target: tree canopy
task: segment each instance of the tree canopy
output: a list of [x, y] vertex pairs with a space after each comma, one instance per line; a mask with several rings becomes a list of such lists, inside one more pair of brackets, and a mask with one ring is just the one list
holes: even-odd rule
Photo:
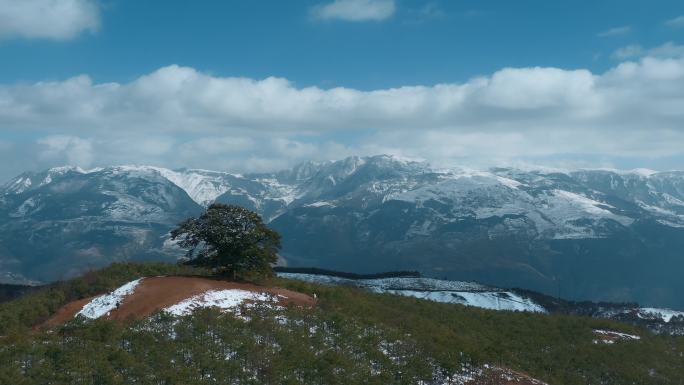
[[281, 246], [280, 235], [266, 226], [258, 214], [242, 207], [215, 203], [209, 206], [205, 213], [197, 218], [189, 218], [171, 232], [171, 239], [177, 241], [180, 247], [187, 249], [185, 264], [213, 268], [220, 272], [232, 274], [257, 274], [268, 275], [272, 274], [271, 265], [277, 261], [277, 253]]

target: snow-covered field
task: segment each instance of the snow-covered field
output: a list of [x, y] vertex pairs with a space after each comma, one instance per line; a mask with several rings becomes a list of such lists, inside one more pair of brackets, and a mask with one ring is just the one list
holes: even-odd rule
[[406, 290], [429, 291], [443, 290], [444, 291], [487, 291], [492, 289], [488, 287], [474, 282], [452, 281], [418, 277], [401, 277], [370, 279], [352, 279], [320, 274], [286, 273], [281, 272], [277, 275], [283, 278], [294, 279], [317, 283], [344, 286], [353, 286], [362, 287], [370, 289], [389, 290]]
[[271, 295], [266, 293], [258, 293], [244, 290], [234, 289], [222, 290], [208, 291], [199, 295], [194, 296], [172, 306], [165, 308], [164, 311], [175, 316], [183, 316], [190, 315], [195, 309], [211, 307], [220, 309], [226, 311], [235, 311], [243, 304], [247, 302], [276, 302], [275, 298]]
[[593, 340], [593, 344], [613, 344], [619, 341], [637, 341], [641, 339], [641, 337], [636, 335], [607, 330], [595, 329], [597, 330], [592, 331], [600, 338]]
[[661, 319], [668, 324], [673, 318], [684, 317], [684, 311], [677, 311], [668, 309], [654, 308], [640, 308], [636, 314], [641, 318], [647, 319], [651, 319], [655, 318], [657, 319]]
[[[217, 308], [227, 312], [237, 312], [240, 306], [258, 303], [266, 304], [275, 308], [279, 307], [278, 301], [287, 297], [266, 292], [260, 292], [238, 289], [214, 289], [195, 295], [161, 310], [175, 316], [183, 316], [191, 314], [195, 310], [201, 308]], [[143, 279], [142, 278], [127, 283], [113, 291], [95, 298], [85, 305], [75, 316], [81, 315], [89, 319], [95, 319], [109, 315], [121, 305], [127, 297], [133, 294]]]
[[94, 319], [107, 315], [112, 311], [117, 308], [117, 304], [120, 304], [124, 299], [124, 298], [133, 293], [142, 279], [138, 279], [127, 283], [110, 293], [96, 297], [82, 308], [76, 315], [81, 315], [87, 318]]
[[478, 283], [409, 277], [371, 279], [350, 279], [326, 275], [291, 273], [278, 273], [278, 277], [321, 284], [339, 286], [350, 286], [363, 288], [375, 293], [400, 295], [424, 299], [438, 302], [459, 304], [481, 308], [495, 310], [524, 311], [542, 313], [547, 312], [542, 306], [529, 299], [512, 292], [485, 286]]

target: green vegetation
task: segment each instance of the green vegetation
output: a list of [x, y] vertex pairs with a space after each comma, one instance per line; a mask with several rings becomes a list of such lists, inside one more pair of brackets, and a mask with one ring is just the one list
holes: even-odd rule
[[216, 272], [232, 274], [234, 279], [237, 274], [244, 277], [267, 276], [273, 275], [272, 266], [277, 260], [277, 253], [281, 246], [280, 235], [266, 226], [260, 216], [256, 213], [239, 206], [214, 203], [198, 218], [191, 218], [185, 221], [171, 232], [171, 239], [177, 240], [180, 247], [188, 249], [186, 256], [188, 265], [213, 268]]
[[374, 279], [400, 277], [422, 277], [419, 271], [391, 271], [367, 274], [361, 274], [311, 267], [295, 267], [277, 266], [273, 268], [276, 272], [322, 275], [352, 279]]
[[[388, 295], [376, 295], [350, 288], [322, 286], [275, 278], [265, 283], [318, 295], [319, 303], [315, 309], [290, 308], [281, 310], [260, 306], [243, 309], [242, 318], [212, 310], [204, 310], [178, 320], [162, 314], [145, 321], [132, 321], [124, 325], [100, 320], [90, 322], [74, 321], [55, 331], [29, 332], [30, 327], [69, 298], [76, 298], [108, 290], [142, 275], [202, 273], [185, 267], [157, 264], [125, 264], [112, 267], [0, 306], [0, 383], [7, 384], [285, 384], [413, 384], [443, 373], [455, 373], [487, 363], [522, 371], [551, 384], [679, 384], [684, 375], [684, 338], [651, 335], [645, 330], [609, 321], [578, 317], [490, 311]], [[642, 335], [642, 340], [608, 345], [594, 344], [592, 329], [607, 329]]]
[[10, 302], [0, 303], [0, 335], [6, 335], [13, 332], [23, 333], [32, 326], [40, 324], [61, 307], [69, 302], [110, 291], [125, 283], [143, 276], [176, 275], [208, 275], [207, 270], [158, 262], [149, 262], [147, 263], [118, 263], [102, 270], [87, 273], [79, 278], [68, 281], [58, 282], [45, 287], [30, 295]]
[[[643, 329], [611, 321], [584, 317], [485, 310], [457, 305], [446, 304], [390, 295], [371, 295], [363, 291], [333, 287], [324, 287], [296, 281], [278, 280], [275, 284], [295, 290], [317, 294], [321, 299], [320, 311], [342, 315], [349, 319], [407, 332], [426, 355], [435, 359], [442, 367], [453, 368], [459, 363], [456, 358], [462, 352], [476, 363], [488, 363], [511, 368], [528, 373], [551, 384], [679, 384], [684, 377], [684, 337], [656, 336]], [[637, 342], [623, 342], [612, 345], [594, 344], [593, 329], [605, 329], [640, 335], [642, 339]]]

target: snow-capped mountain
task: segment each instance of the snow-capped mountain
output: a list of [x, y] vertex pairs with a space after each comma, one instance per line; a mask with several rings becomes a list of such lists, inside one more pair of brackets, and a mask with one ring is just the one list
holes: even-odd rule
[[78, 274], [84, 270], [101, 266], [118, 260], [137, 259], [167, 259], [174, 251], [164, 246], [164, 236], [175, 223], [201, 212], [202, 208], [189, 197], [186, 192], [161, 175], [146, 168], [116, 167], [88, 170], [62, 167], [38, 173], [25, 173], [10, 182], [0, 195], [0, 270], [13, 273], [14, 281], [21, 282], [21, 278], [48, 281]]
[[681, 275], [684, 263], [684, 172], [592, 170], [559, 171], [500, 168], [474, 170], [463, 168], [437, 169], [424, 162], [388, 156], [373, 156], [325, 162], [309, 162], [276, 173], [243, 175], [203, 170], [174, 170], [145, 166], [121, 166], [84, 170], [72, 167], [62, 167], [36, 173], [24, 173], [0, 188], [0, 272], [28, 279], [51, 280], [122, 258], [175, 258], [177, 253], [165, 236], [176, 223], [213, 202], [237, 204], [259, 212], [284, 238], [283, 256], [289, 265], [314, 266], [361, 272], [417, 268], [427, 276], [479, 281], [502, 287], [524, 287], [550, 293], [560, 291], [568, 297], [614, 300], [635, 300], [656, 306], [684, 307], [684, 299], [675, 293], [684, 291]]

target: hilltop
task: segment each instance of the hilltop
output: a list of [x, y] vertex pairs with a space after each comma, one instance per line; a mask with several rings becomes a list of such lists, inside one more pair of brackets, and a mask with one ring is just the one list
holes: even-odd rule
[[292, 305], [311, 307], [316, 303], [311, 296], [282, 288], [262, 286], [247, 283], [227, 281], [205, 277], [170, 276], [141, 277], [123, 285], [110, 293], [83, 299], [68, 303], [43, 323], [41, 327], [55, 327], [80, 316], [90, 319], [102, 319], [122, 321], [132, 319], [144, 319], [160, 312], [176, 315], [187, 315], [200, 308], [213, 307], [226, 310], [235, 309], [245, 304], [267, 304], [276, 308]]
[[[118, 264], [70, 281], [60, 282], [0, 306], [0, 382], [18, 384], [91, 381], [104, 384], [144, 383], [173, 384], [230, 383], [347, 384], [564, 384], [676, 384], [683, 372], [684, 338], [654, 335], [645, 329], [607, 320], [527, 312], [495, 311], [385, 294], [374, 294], [351, 287], [331, 286], [279, 278], [256, 283], [258, 293], [280, 287], [288, 294], [301, 293], [303, 299], [316, 296], [315, 306], [306, 303], [274, 303], [270, 301], [249, 301], [230, 308], [193, 306], [194, 312], [144, 312], [146, 317], [116, 317], [117, 309], [110, 309], [110, 315], [98, 318], [80, 317], [31, 332], [68, 304], [81, 300], [82, 309], [100, 297], [103, 305], [110, 294], [121, 295], [120, 312], [128, 306], [150, 303], [143, 298], [159, 300], [159, 309], [167, 309], [169, 304], [183, 298], [195, 298], [204, 288], [191, 288], [179, 297], [177, 291], [168, 291], [173, 300], [167, 302], [161, 289], [150, 297], [146, 296], [165, 279], [213, 282], [207, 289], [238, 289], [235, 283], [220, 281], [201, 270], [171, 265], [149, 264]], [[147, 289], [134, 293], [151, 283]]]

